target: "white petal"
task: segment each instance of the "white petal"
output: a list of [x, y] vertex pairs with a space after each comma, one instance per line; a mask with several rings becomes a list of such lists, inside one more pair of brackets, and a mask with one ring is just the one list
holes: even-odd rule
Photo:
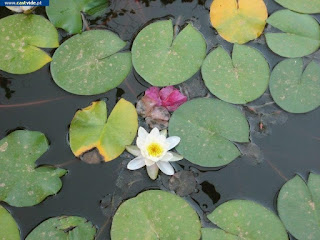
[[13, 6], [9, 7], [6, 7], [12, 11], [19, 12], [23, 12], [23, 9], [21, 7], [17, 6]]
[[24, 11], [27, 11], [33, 8], [33, 6], [23, 6], [20, 8]]
[[145, 145], [146, 141], [145, 142], [146, 139], [141, 137], [137, 137], [136, 144], [139, 149], [143, 149]]
[[143, 157], [139, 157], [135, 158], [128, 163], [127, 168], [130, 170], [134, 170], [139, 169], [145, 166], [145, 161]]
[[171, 160], [173, 156], [174, 155], [170, 152], [167, 152], [161, 159], [160, 161], [162, 161], [166, 162], [171, 161]]
[[154, 164], [150, 166], [147, 166], [147, 172], [149, 176], [152, 180], [155, 180], [157, 178], [159, 169], [157, 165], [155, 164]]
[[156, 163], [159, 168], [164, 174], [168, 175], [172, 175], [174, 174], [174, 170], [170, 163], [162, 161], [160, 161]]
[[138, 132], [138, 136], [143, 139], [144, 139], [148, 136], [148, 132], [142, 127], [139, 127]]
[[163, 129], [165, 130], [160, 131], [160, 134], [163, 136], [167, 137], [167, 129]]
[[159, 137], [160, 133], [158, 128], [153, 128], [150, 133], [151, 136], [154, 137]]
[[155, 162], [150, 159], [146, 158], [145, 157], [145, 162], [146, 166], [150, 166], [155, 164]]
[[174, 136], [168, 138], [165, 140], [169, 143], [169, 147], [168, 150], [170, 150], [179, 144], [180, 140], [181, 140], [180, 137]]
[[173, 155], [170, 161], [171, 162], [179, 161], [183, 159], [184, 157], [181, 155], [174, 152], [169, 152]]
[[140, 150], [137, 146], [131, 145], [130, 146], [126, 146], [126, 150], [131, 154], [135, 156], [137, 156], [141, 155], [141, 151]]

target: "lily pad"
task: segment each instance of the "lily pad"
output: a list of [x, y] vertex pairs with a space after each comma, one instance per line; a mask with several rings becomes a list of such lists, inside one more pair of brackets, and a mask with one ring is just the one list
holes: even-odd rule
[[55, 48], [59, 46], [58, 33], [54, 26], [46, 19], [41, 16], [30, 14], [31, 15], [17, 14], [0, 19], [0, 70], [15, 74], [24, 74], [33, 72], [41, 68], [46, 64], [51, 61], [51, 57], [45, 52], [38, 48]]
[[311, 62], [306, 68], [303, 73], [303, 59], [288, 59], [281, 62], [276, 66], [271, 75], [270, 86], [270, 91], [273, 98], [276, 103], [282, 108], [286, 111], [293, 113], [303, 113], [311, 111], [315, 109], [320, 106], [320, 66], [315, 62]]
[[1, 140], [0, 143], [0, 200], [5, 202], [13, 206], [20, 207], [32, 206], [41, 202], [50, 195], [56, 194], [61, 188], [62, 184], [60, 178], [68, 172], [63, 169], [55, 168], [51, 166], [45, 166], [37, 167], [35, 163], [37, 159], [41, 157], [49, 148], [48, 142], [46, 138], [42, 133], [24, 130], [17, 130]]
[[107, 107], [105, 102], [103, 101], [94, 102], [88, 107], [78, 111], [75, 115], [71, 123], [70, 130], [70, 144], [72, 152], [78, 157], [85, 152], [94, 148], [97, 148], [99, 152], [105, 161], [110, 161], [116, 158], [125, 150], [125, 146], [130, 145], [135, 138], [138, 126], [138, 117], [134, 105], [123, 99], [121, 99], [114, 108], [107, 120]]
[[175, 149], [188, 160], [195, 164], [205, 167], [218, 167], [228, 164], [240, 155], [240, 150], [230, 141], [241, 142], [249, 142], [249, 125], [244, 115], [235, 107], [227, 103], [217, 100], [205, 98], [201, 98], [187, 102], [174, 112], [169, 123], [169, 134], [172, 136], [178, 136], [182, 139], [180, 143]]
[[92, 224], [92, 223], [83, 218], [74, 216], [63, 216], [51, 218], [43, 222], [32, 231], [26, 238], [26, 240], [37, 240], [41, 239], [50, 240], [94, 240], [96, 233], [96, 228]]
[[3, 240], [20, 240], [20, 233], [17, 224], [11, 215], [5, 208], [0, 205], [0, 239]]
[[72, 34], [81, 33], [83, 27], [83, 23], [81, 13], [87, 13], [91, 15], [95, 14], [95, 13], [103, 8], [107, 8], [108, 4], [108, 0], [78, 0], [74, 1], [56, 0], [50, 0], [50, 5], [46, 7], [46, 12], [50, 21], [58, 28], [61, 28]]
[[243, 44], [251, 40], [258, 38], [262, 33], [265, 27], [268, 14], [266, 6], [263, 0], [213, 0], [210, 10], [210, 19], [213, 26], [224, 39], [230, 42], [235, 43]]
[[268, 86], [270, 69], [268, 63], [261, 53], [253, 48], [236, 44], [233, 49], [232, 58], [229, 55], [222, 47], [219, 47], [210, 53], [205, 60], [202, 66], [202, 75], [206, 85], [211, 92], [219, 98], [227, 102], [237, 104], [244, 104], [252, 101], [260, 97], [264, 93]]
[[57, 85], [66, 91], [74, 94], [83, 95], [92, 95], [106, 92], [120, 85], [127, 76], [131, 70], [131, 52], [118, 52], [125, 47], [126, 43], [119, 38], [116, 34], [106, 30], [92, 30], [74, 36], [66, 41], [58, 48], [53, 57], [53, 60], [51, 64], [51, 70], [52, 76]]
[[228, 233], [224, 231], [219, 229], [209, 228], [202, 228], [201, 233], [202, 231], [202, 240], [240, 240], [240, 238], [239, 237]]
[[[232, 200], [221, 205], [208, 215], [208, 219], [223, 230], [224, 230], [226, 234], [218, 231], [211, 232], [212, 236], [217, 236], [221, 235], [222, 238], [216, 238], [220, 240], [235, 240], [239, 239], [248, 240], [268, 240], [272, 239], [283, 240], [288, 240], [288, 236], [285, 228], [279, 218], [272, 212], [266, 208], [254, 202], [246, 200]], [[237, 237], [233, 239], [230, 235]]]
[[172, 22], [170, 19], [153, 23], [144, 28], [138, 35], [134, 41], [132, 48], [132, 61], [135, 69], [141, 77], [154, 86], [161, 86], [176, 85], [189, 79], [199, 70], [206, 55], [206, 43], [204, 38], [201, 33], [190, 24], [189, 24], [174, 38], [174, 34]]
[[320, 0], [274, 0], [278, 3], [284, 7], [296, 12], [311, 14], [320, 13]]
[[192, 207], [183, 199], [177, 196], [167, 192], [158, 190], [152, 190], [141, 193], [136, 197], [128, 200], [122, 204], [121, 204], [114, 217], [111, 230], [111, 240], [121, 240], [126, 239], [135, 240], [170, 239], [199, 240], [201, 235], [201, 226], [198, 215]]
[[314, 52], [319, 49], [320, 43], [320, 30], [319, 23], [311, 16], [303, 14], [293, 12], [289, 10], [280, 10], [271, 15], [266, 22], [284, 33], [266, 33], [266, 38], [268, 46], [272, 51], [281, 56], [286, 57], [292, 58], [301, 57], [308, 55]]
[[280, 217], [287, 229], [296, 239], [301, 240], [316, 240], [320, 239], [320, 227], [319, 223], [320, 215], [320, 176], [316, 174], [310, 173], [307, 185], [304, 181], [300, 176], [296, 176], [292, 179], [287, 182], [281, 189], [278, 198], [278, 211]]

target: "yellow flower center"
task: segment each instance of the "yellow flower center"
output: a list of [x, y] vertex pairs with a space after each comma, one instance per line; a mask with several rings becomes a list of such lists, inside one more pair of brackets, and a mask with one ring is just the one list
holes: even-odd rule
[[160, 144], [156, 143], [151, 143], [147, 148], [148, 154], [153, 157], [157, 157], [161, 156], [164, 151], [163, 147]]

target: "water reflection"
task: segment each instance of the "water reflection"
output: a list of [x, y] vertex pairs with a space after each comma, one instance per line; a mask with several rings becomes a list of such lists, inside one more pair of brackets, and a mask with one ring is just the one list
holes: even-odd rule
[[8, 100], [9, 99], [13, 96], [11, 95], [16, 91], [11, 90], [10, 88], [11, 80], [8, 78], [3, 77], [0, 73], [0, 87], [4, 90], [5, 94], [5, 96]]

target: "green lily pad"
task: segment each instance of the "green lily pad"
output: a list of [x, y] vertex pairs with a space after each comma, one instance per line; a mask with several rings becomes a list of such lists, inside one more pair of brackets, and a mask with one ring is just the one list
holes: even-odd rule
[[45, 166], [37, 167], [35, 163], [37, 159], [41, 157], [49, 148], [48, 142], [46, 138], [42, 133], [23, 130], [17, 130], [1, 140], [0, 143], [0, 200], [17, 207], [33, 206], [39, 203], [49, 196], [57, 193], [61, 189], [62, 185], [60, 178], [68, 172], [63, 169], [55, 168], [51, 166]]
[[92, 95], [106, 92], [120, 85], [127, 76], [131, 70], [131, 52], [118, 52], [125, 47], [126, 43], [119, 38], [116, 34], [106, 30], [92, 30], [74, 36], [66, 41], [58, 48], [53, 57], [53, 60], [51, 64], [51, 70], [52, 76], [57, 85], [66, 91], [74, 94], [83, 95]]
[[316, 174], [310, 173], [307, 185], [304, 181], [300, 176], [296, 176], [292, 179], [287, 182], [281, 189], [278, 198], [278, 211], [280, 217], [287, 229], [296, 239], [301, 240], [316, 240], [320, 239], [320, 225], [319, 221], [320, 217], [320, 176]]
[[61, 0], [50, 0], [50, 5], [46, 8], [46, 12], [50, 20], [57, 28], [61, 28], [72, 34], [81, 33], [83, 27], [83, 23], [82, 19], [81, 12], [90, 14], [91, 15], [95, 14], [98, 11], [103, 8], [107, 8], [108, 4], [108, 0], [78, 0], [74, 1], [74, 0], [69, 1]]
[[260, 97], [264, 93], [268, 86], [270, 69], [268, 63], [261, 53], [253, 48], [247, 46], [235, 44], [233, 49], [232, 58], [229, 55], [222, 47], [219, 47], [210, 53], [205, 60], [202, 66], [202, 75], [206, 85], [213, 94], [219, 98], [227, 102], [237, 104], [244, 104], [252, 101]]
[[320, 0], [274, 0], [278, 3], [284, 7], [294, 11], [296, 12], [305, 13], [309, 14], [320, 13]]
[[5, 208], [0, 205], [0, 239], [3, 240], [20, 240], [20, 233], [17, 224], [14, 219], [11, 215]]
[[319, 23], [311, 16], [293, 12], [289, 10], [280, 10], [271, 15], [268, 19], [267, 23], [280, 30], [285, 33], [266, 33], [266, 38], [268, 46], [272, 51], [281, 56], [286, 57], [292, 58], [301, 57], [308, 55], [318, 50], [320, 45], [320, 30]]
[[154, 86], [165, 86], [178, 84], [190, 78], [199, 70], [206, 55], [206, 43], [204, 38], [201, 33], [190, 24], [185, 27], [174, 40], [172, 20], [165, 20], [153, 23], [144, 28], [138, 35], [134, 41], [132, 48], [132, 61], [135, 69], [141, 77]]
[[293, 113], [303, 113], [311, 111], [315, 109], [320, 106], [320, 67], [317, 63], [311, 62], [306, 68], [303, 73], [303, 63], [302, 59], [288, 59], [281, 62], [276, 66], [271, 75], [270, 86], [270, 91], [272, 96], [274, 100], [280, 107], [286, 111]]
[[58, 33], [54, 26], [46, 19], [44, 17], [36, 15], [16, 14], [0, 19], [0, 70], [15, 74], [24, 74], [33, 72], [41, 68], [46, 64], [51, 61], [51, 57], [45, 52], [38, 48], [55, 48], [59, 46]]
[[213, 99], [203, 98], [189, 101], [181, 106], [173, 114], [169, 123], [169, 134], [172, 136], [179, 136], [182, 140], [176, 148], [176, 150], [188, 160], [195, 164], [205, 167], [218, 167], [228, 164], [240, 155], [240, 150], [230, 141], [239, 142], [249, 142], [249, 125], [244, 115], [235, 107], [227, 103]]
[[135, 107], [129, 102], [123, 99], [121, 99], [114, 108], [107, 120], [107, 107], [104, 101], [93, 102], [91, 106], [78, 111], [75, 115], [71, 123], [70, 130], [70, 144], [72, 152], [78, 157], [85, 152], [94, 148], [97, 148], [99, 152], [105, 161], [110, 161], [116, 158], [125, 150], [125, 146], [130, 145], [135, 138], [138, 127], [138, 116]]
[[74, 216], [63, 216], [51, 218], [43, 222], [32, 231], [26, 238], [26, 240], [37, 240], [41, 239], [50, 240], [94, 240], [96, 233], [96, 228], [92, 224], [92, 223], [83, 218]]
[[240, 238], [239, 237], [228, 233], [224, 231], [219, 229], [209, 228], [202, 228], [201, 233], [202, 231], [202, 240], [240, 240]]
[[232, 238], [228, 235], [223, 236], [221, 232], [215, 232], [224, 238], [216, 238], [220, 240], [231, 240], [235, 239], [252, 240], [268, 240], [272, 239], [281, 240], [288, 240], [288, 236], [285, 228], [279, 218], [272, 212], [266, 208], [254, 202], [246, 200], [232, 200], [221, 205], [208, 215], [208, 219], [227, 233], [235, 236], [238, 238]]
[[197, 214], [193, 208], [183, 199], [177, 196], [167, 192], [158, 190], [152, 190], [141, 193], [136, 197], [128, 200], [121, 204], [114, 217], [111, 230], [111, 240], [121, 240], [125, 239], [136, 240], [170, 239], [199, 240], [201, 235], [201, 225]]

